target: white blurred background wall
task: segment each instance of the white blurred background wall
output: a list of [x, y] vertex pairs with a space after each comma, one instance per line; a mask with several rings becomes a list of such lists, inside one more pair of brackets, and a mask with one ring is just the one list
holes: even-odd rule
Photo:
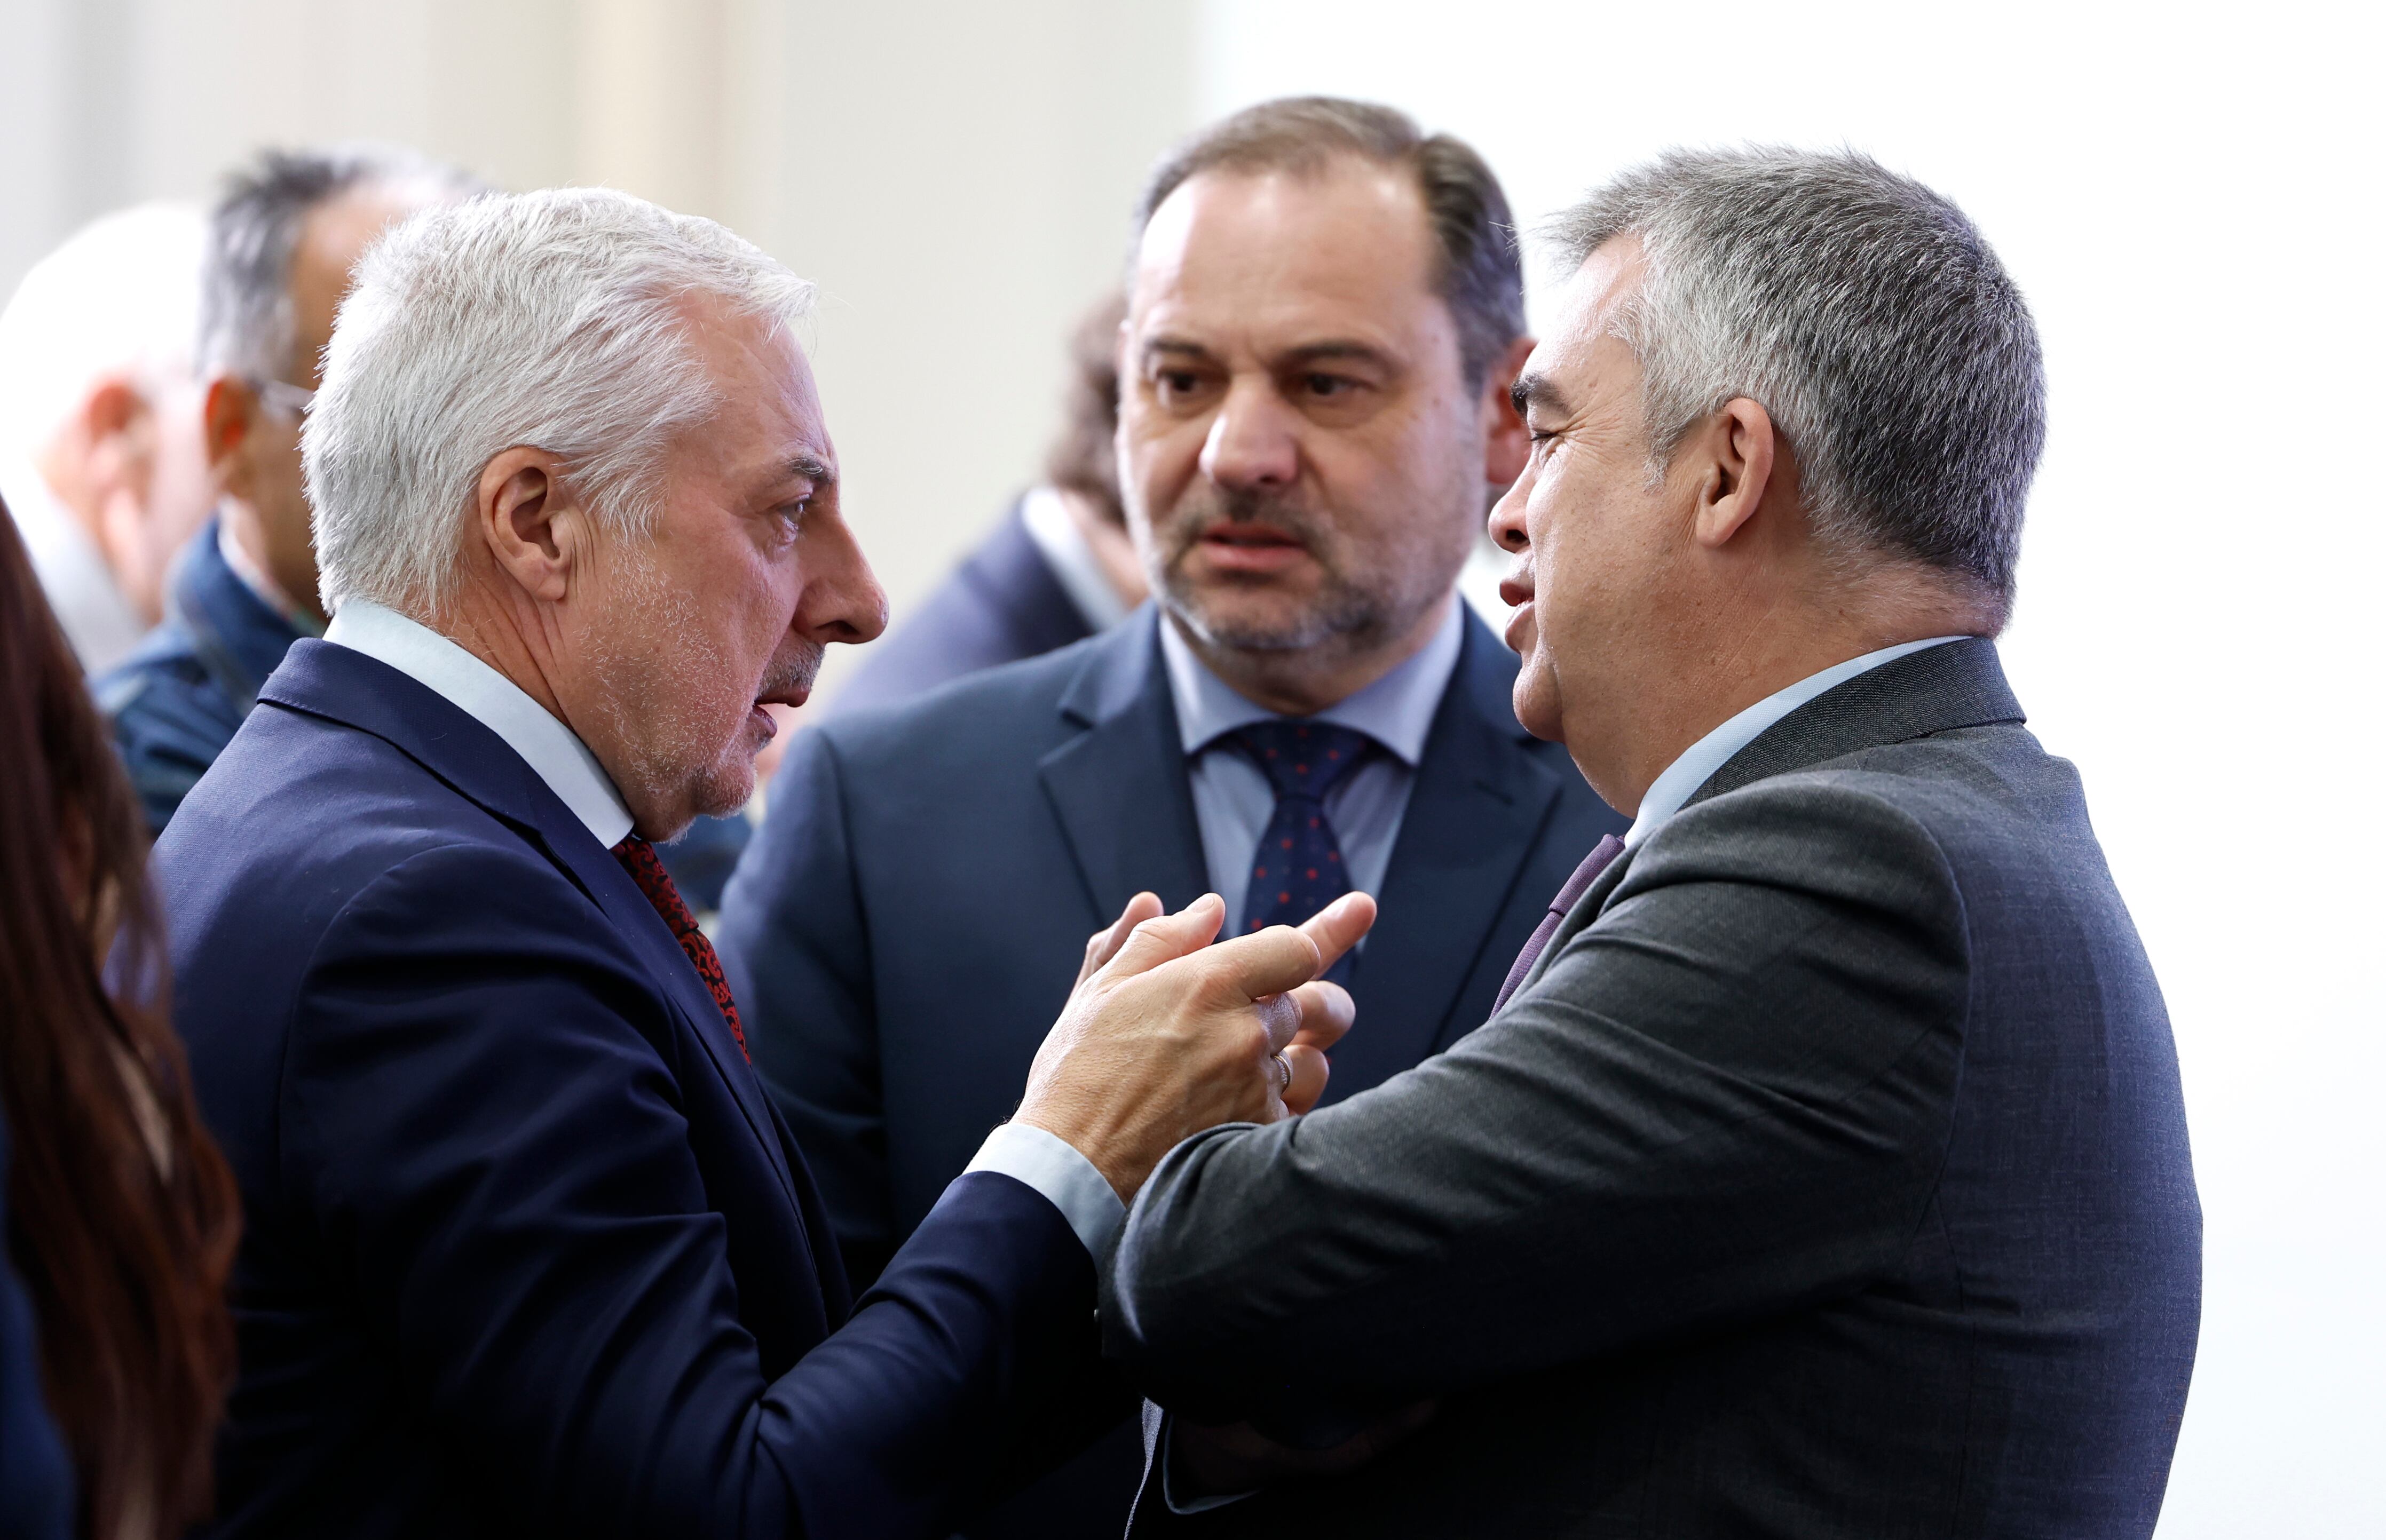
[[1994, 240], [2037, 307], [2049, 355], [2053, 425], [2033, 506], [2007, 665], [2043, 739], [2083, 767], [2099, 826], [2166, 988], [2179, 1036], [2208, 1231], [2204, 1343], [2163, 1527], [2165, 1540], [2386, 1535], [2386, 745], [2376, 663], [2386, 556], [2376, 371], [2386, 348], [2377, 6], [2028, 5], [1460, 5], [1442, 0], [919, 0], [904, 6], [777, 0], [0, 0], [0, 291], [82, 219], [142, 196], [204, 195], [220, 169], [257, 144], [364, 134], [407, 141], [512, 186], [601, 181], [725, 219], [823, 284], [814, 350], [856, 516], [901, 614], [1033, 474], [1056, 416], [1068, 322], [1116, 271], [1127, 204], [1149, 158], [1200, 119], [1282, 92], [1329, 91], [1388, 100], [1474, 141], [1500, 170], [1526, 225], [1664, 144], [1757, 139], [1858, 146], [1954, 195]]

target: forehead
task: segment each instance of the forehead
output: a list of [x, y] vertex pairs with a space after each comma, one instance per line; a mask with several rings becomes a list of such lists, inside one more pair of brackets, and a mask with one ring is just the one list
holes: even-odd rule
[[1437, 249], [1414, 176], [1404, 169], [1339, 156], [1314, 169], [1299, 171], [1214, 169], [1187, 179], [1155, 210], [1137, 250], [1131, 307], [1138, 324], [1245, 326], [1259, 333], [1287, 330], [1370, 331], [1444, 311], [1432, 282]]
[[1586, 385], [1623, 344], [1613, 335], [1617, 310], [1636, 294], [1647, 268], [1637, 237], [1622, 237], [1603, 244], [1590, 254], [1558, 292], [1555, 312], [1527, 368], [1562, 384]]
[[773, 464], [804, 455], [833, 467], [835, 461], [815, 379], [802, 350], [787, 327], [734, 310], [706, 298], [687, 304], [690, 344], [710, 372], [722, 407], [692, 436], [705, 440], [711, 454], [726, 465]]

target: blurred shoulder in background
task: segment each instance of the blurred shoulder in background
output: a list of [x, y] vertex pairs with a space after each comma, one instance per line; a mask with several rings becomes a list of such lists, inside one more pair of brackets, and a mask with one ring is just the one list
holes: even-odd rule
[[27, 273], [0, 314], [0, 485], [44, 593], [85, 671], [96, 673], [120, 660], [159, 618], [167, 564], [204, 516], [210, 498], [199, 432], [200, 394], [192, 368], [204, 222], [193, 205], [160, 201], [118, 211], [86, 224]]
[[1066, 421], [1047, 459], [1046, 481], [1023, 493], [994, 531], [887, 640], [868, 650], [824, 715], [905, 702], [953, 679], [1056, 649], [1106, 630], [1145, 600], [1143, 568], [1129, 538], [1118, 488], [1115, 439], [1118, 419], [1117, 336], [1126, 310], [1124, 294], [1112, 292], [1085, 314], [1073, 335]]

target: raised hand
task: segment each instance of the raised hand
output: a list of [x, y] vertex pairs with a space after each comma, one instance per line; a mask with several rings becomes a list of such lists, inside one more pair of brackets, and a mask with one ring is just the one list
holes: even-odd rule
[[1349, 994], [1318, 977], [1366, 932], [1375, 914], [1372, 898], [1349, 894], [1297, 930], [1280, 925], [1213, 945], [1224, 907], [1213, 894], [1170, 916], [1149, 894], [1136, 895], [1116, 923], [1089, 940], [1078, 984], [1036, 1058], [1016, 1120], [1053, 1132], [1086, 1156], [1124, 1199], [1131, 1199], [1161, 1156], [1185, 1136], [1225, 1121], [1269, 1121], [1313, 1106], [1327, 1080], [1325, 1051], [1351, 1024]]

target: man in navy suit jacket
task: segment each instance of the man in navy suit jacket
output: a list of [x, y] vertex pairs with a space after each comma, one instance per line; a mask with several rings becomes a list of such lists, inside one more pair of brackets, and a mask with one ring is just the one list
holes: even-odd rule
[[1183, 1134], [1219, 1120], [1277, 1117], [1313, 1102], [1349, 998], [1313, 977], [1369, 916], [1356, 898], [1311, 925], [1207, 947], [1223, 908], [1212, 898], [1171, 918], [1139, 896], [1085, 971], [1016, 1108], [865, 1296], [853, 1301], [807, 1166], [748, 1066], [735, 997], [648, 842], [745, 800], [772, 702], [799, 703], [826, 644], [875, 634], [884, 601], [838, 511], [835, 462], [808, 367], [785, 330], [810, 288], [729, 232], [617, 194], [571, 190], [429, 211], [376, 245], [341, 314], [304, 445], [332, 628], [295, 646], [157, 847], [157, 878], [172, 922], [178, 1011], [203, 1104], [241, 1180], [247, 1226], [234, 1286], [242, 1363], [220, 1456], [221, 1535], [935, 1535], [1058, 1453], [1094, 1363], [1093, 1263], [1146, 1171]]
[[[995, 1121], [1072, 981], [1065, 944], [1141, 889], [1176, 904], [1210, 889], [1228, 898], [1236, 931], [1303, 915], [1347, 887], [1381, 895], [1385, 920], [1346, 975], [1363, 1025], [1336, 1054], [1330, 1096], [1366, 1089], [1408, 1068], [1485, 1019], [1506, 969], [1576, 861], [1621, 822], [1575, 774], [1562, 749], [1525, 733], [1509, 706], [1517, 663], [1452, 592], [1489, 501], [1524, 463], [1525, 436], [1505, 393], [1525, 353], [1521, 279], [1500, 185], [1475, 153], [1383, 107], [1294, 100], [1226, 119], [1170, 157], [1147, 193], [1123, 351], [1121, 484], [1158, 604], [1096, 639], [947, 687], [898, 710], [862, 711], [802, 734], [777, 779], [771, 817], [723, 896], [722, 953], [751, 1025], [758, 1068], [812, 1160], [850, 1266], [867, 1277], [910, 1235]], [[1131, 1425], [973, 1534], [1115, 1534], [1142, 1463]]]

